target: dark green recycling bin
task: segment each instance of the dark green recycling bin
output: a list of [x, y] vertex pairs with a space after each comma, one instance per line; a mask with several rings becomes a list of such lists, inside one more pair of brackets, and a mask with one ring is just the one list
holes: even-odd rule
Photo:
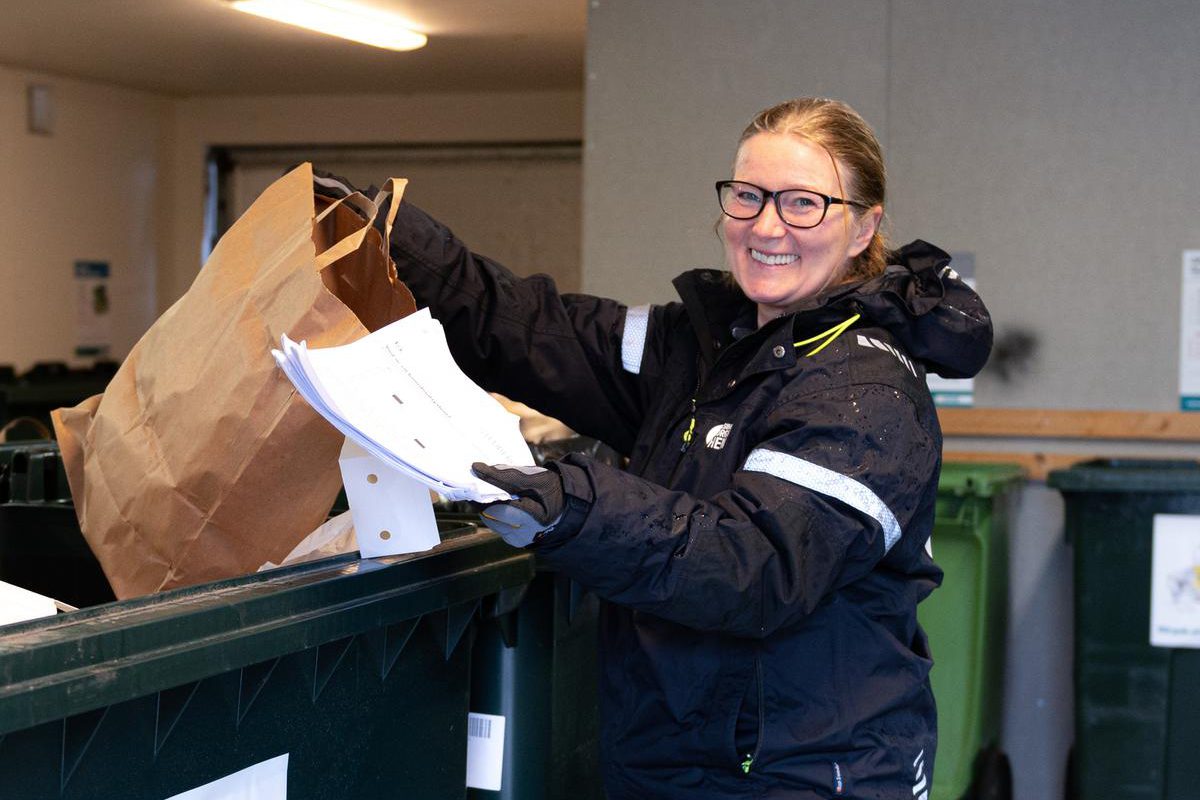
[[[1048, 484], [1061, 492], [1065, 502], [1066, 533], [1074, 552], [1075, 592], [1075, 738], [1072, 783], [1076, 798], [1083, 800], [1192, 800], [1200, 796], [1200, 650], [1157, 647], [1150, 644], [1153, 545], [1155, 515], [1200, 515], [1200, 466], [1197, 462], [1112, 460], [1087, 463], [1049, 474]], [[1183, 571], [1200, 565], [1180, 564]]]
[[22, 442], [0, 445], [0, 579], [76, 607], [93, 606], [116, 599], [109, 583], [80, 530], [57, 444], [53, 442]]
[[931, 543], [934, 557], [945, 573], [943, 584], [918, 607], [918, 618], [929, 638], [934, 664], [930, 677], [938, 709], [938, 747], [931, 798], [954, 800], [969, 796], [1006, 800], [1011, 797], [1011, 772], [1006, 755], [999, 749], [1002, 717], [1008, 586], [1008, 498], [1022, 477], [1021, 467], [1011, 464], [944, 463], [939, 481], [935, 522]]
[[533, 559], [479, 528], [460, 526], [443, 532], [443, 544], [426, 553], [366, 560], [344, 556], [86, 609], [0, 628], [0, 798], [7, 800], [163, 800], [285, 755], [288, 800], [419, 798], [423, 800], [464, 799], [471, 659], [480, 605], [489, 598], [527, 583], [534, 575]]
[[473, 655], [472, 711], [505, 717], [504, 761], [499, 790], [471, 789], [472, 800], [603, 800], [604, 794], [598, 766], [598, 692], [597, 635], [599, 599], [575, 582], [552, 572], [540, 571], [529, 585], [499, 595], [486, 608]]
[[[471, 800], [603, 800], [604, 795], [599, 766], [598, 656], [599, 599], [576, 582], [552, 572], [540, 569], [531, 584], [499, 595], [485, 611], [473, 657], [472, 711], [505, 717], [504, 759], [499, 790], [471, 789]], [[609, 465], [619, 465], [620, 457], [610, 447], [588, 437], [574, 436], [530, 446], [537, 465], [579, 451]], [[464, 516], [446, 511], [447, 519], [479, 519], [474, 513]]]

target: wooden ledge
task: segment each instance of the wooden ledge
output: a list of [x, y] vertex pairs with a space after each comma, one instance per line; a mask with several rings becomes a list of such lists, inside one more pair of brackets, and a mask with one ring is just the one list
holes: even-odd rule
[[1200, 442], [1200, 413], [1025, 409], [941, 408], [938, 412], [944, 436], [1065, 439], [1132, 440], [1186, 442]]
[[1016, 464], [1023, 470], [1026, 480], [1044, 481], [1050, 471], [1068, 468], [1082, 462], [1095, 459], [1098, 455], [1034, 452], [1011, 452], [943, 451], [943, 463], [979, 463]]

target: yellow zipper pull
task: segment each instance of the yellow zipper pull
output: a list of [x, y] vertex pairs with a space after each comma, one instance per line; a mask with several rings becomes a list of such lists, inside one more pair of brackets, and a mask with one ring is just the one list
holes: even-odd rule
[[683, 444], [681, 448], [680, 452], [685, 452], [690, 445], [693, 439], [696, 420], [695, 418], [696, 404], [696, 398], [691, 398], [691, 416], [688, 427], [682, 435]]

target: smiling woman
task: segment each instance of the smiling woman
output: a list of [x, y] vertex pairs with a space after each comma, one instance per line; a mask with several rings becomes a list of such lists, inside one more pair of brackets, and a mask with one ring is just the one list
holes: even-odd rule
[[949, 268], [948, 255], [921, 241], [887, 254], [878, 230], [883, 211], [883, 168], [875, 136], [855, 112], [834, 100], [802, 99], [769, 109], [758, 116], [739, 141], [732, 180], [717, 184], [728, 270], [696, 269], [674, 279], [680, 302], [631, 308], [614, 300], [560, 291], [544, 274], [523, 278], [470, 249], [448, 229], [404, 200], [390, 237], [399, 277], [442, 323], [456, 361], [476, 383], [543, 411], [630, 457], [624, 470], [577, 452], [530, 470], [478, 463], [475, 472], [514, 497], [483, 509], [482, 520], [512, 545], [535, 549], [542, 565], [560, 571], [608, 601], [601, 609], [601, 746], [606, 796], [612, 800], [777, 797], [811, 800], [836, 796], [925, 800], [935, 761], [936, 725], [927, 641], [917, 621], [916, 605], [940, 583], [941, 572], [928, 551], [941, 455], [937, 416], [925, 380], [926, 369], [957, 378], [979, 371], [991, 346], [991, 321], [981, 301]]

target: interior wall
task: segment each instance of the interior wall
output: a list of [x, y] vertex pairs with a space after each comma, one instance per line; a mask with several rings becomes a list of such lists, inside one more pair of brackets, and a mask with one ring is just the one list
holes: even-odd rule
[[901, 238], [924, 237], [954, 251], [974, 251], [979, 288], [994, 315], [999, 336], [1023, 329], [1036, 338], [1036, 356], [1007, 382], [992, 368], [977, 381], [977, 403], [986, 406], [1178, 411], [1178, 365], [1182, 250], [1200, 247], [1200, 211], [1195, 182], [1200, 170], [1197, 124], [1200, 120], [1200, 52], [1194, 34], [1200, 27], [1200, 5], [1192, 0], [1151, 0], [1133, 5], [1115, 0], [985, 2], [981, 0], [894, 0], [888, 125], [896, 228]]
[[[4, 211], [0, 216], [0, 275], [6, 290], [0, 294], [0, 316], [5, 334], [0, 342], [0, 364], [10, 364], [22, 371], [39, 360], [84, 364], [73, 356], [77, 340], [74, 264], [76, 260], [106, 261], [110, 266], [109, 292], [112, 354], [121, 358], [155, 317], [156, 278], [162, 198], [160, 177], [168, 140], [171, 106], [169, 100], [152, 94], [20, 70], [0, 67], [0, 169], [6, 188]], [[25, 93], [30, 83], [49, 87], [53, 102], [53, 133], [46, 135], [28, 132]]]
[[1194, 46], [1200, 8], [1193, 0], [1151, 0], [1133, 5], [1114, 0], [994, 3], [983, 0], [853, 0], [839, 4], [802, 0], [761, 0], [752, 7], [715, 0], [593, 0], [590, 5], [587, 86], [583, 270], [584, 289], [635, 302], [671, 300], [670, 277], [687, 267], [722, 263], [712, 228], [718, 214], [711, 183], [729, 173], [734, 143], [744, 123], [761, 107], [796, 95], [825, 95], [847, 100], [877, 128], [891, 169], [889, 213], [896, 242], [922, 237], [950, 251], [973, 253], [979, 290], [995, 316], [997, 335], [1029, 334], [1034, 349], [994, 363], [976, 381], [977, 406], [1165, 410], [1178, 409], [1179, 292], [1182, 250], [1200, 248], [1194, 180], [1200, 172], [1196, 127], [1200, 96], [1200, 50]]
[[562, 291], [579, 291], [581, 168], [579, 143], [531, 143], [527, 144], [434, 146], [336, 147], [225, 149], [229, 163], [225, 207], [229, 221], [239, 218], [254, 200], [287, 169], [305, 159], [363, 189], [382, 183], [386, 176], [402, 176], [408, 180], [403, 196], [448, 227], [476, 253], [490, 257], [521, 275], [548, 274]]
[[845, 99], [876, 124], [887, 119], [887, 8], [877, 0], [847, 0], [835, 3], [800, 0], [759, 0], [752, 7], [723, 0], [666, 0], [650, 3], [633, 0], [592, 0], [588, 20], [584, 174], [583, 290], [633, 303], [674, 300], [670, 280], [686, 268], [722, 265], [721, 247], [714, 230], [719, 214], [713, 182], [730, 177], [734, 146], [743, 127], [758, 109], [797, 94], [831, 95]]
[[159, 309], [164, 309], [187, 290], [200, 265], [206, 178], [203, 163], [211, 146], [338, 144], [369, 145], [576, 141], [582, 138], [582, 92], [555, 91], [551, 92], [341, 96], [215, 97], [184, 99], [176, 104], [171, 172], [170, 214], [158, 295]]
[[[582, 136], [582, 92], [415, 95], [174, 98], [0, 66], [0, 169], [11, 192], [0, 220], [1, 270], [8, 291], [0, 295], [0, 316], [6, 324], [0, 362], [23, 370], [36, 361], [75, 361], [75, 260], [107, 261], [111, 266], [112, 356], [122, 359], [159, 314], [185, 292], [200, 267], [206, 185], [205, 158], [210, 145], [426, 143], [578, 141]], [[49, 86], [53, 95], [55, 127], [51, 136], [31, 134], [26, 130], [26, 87], [31, 83]]]

